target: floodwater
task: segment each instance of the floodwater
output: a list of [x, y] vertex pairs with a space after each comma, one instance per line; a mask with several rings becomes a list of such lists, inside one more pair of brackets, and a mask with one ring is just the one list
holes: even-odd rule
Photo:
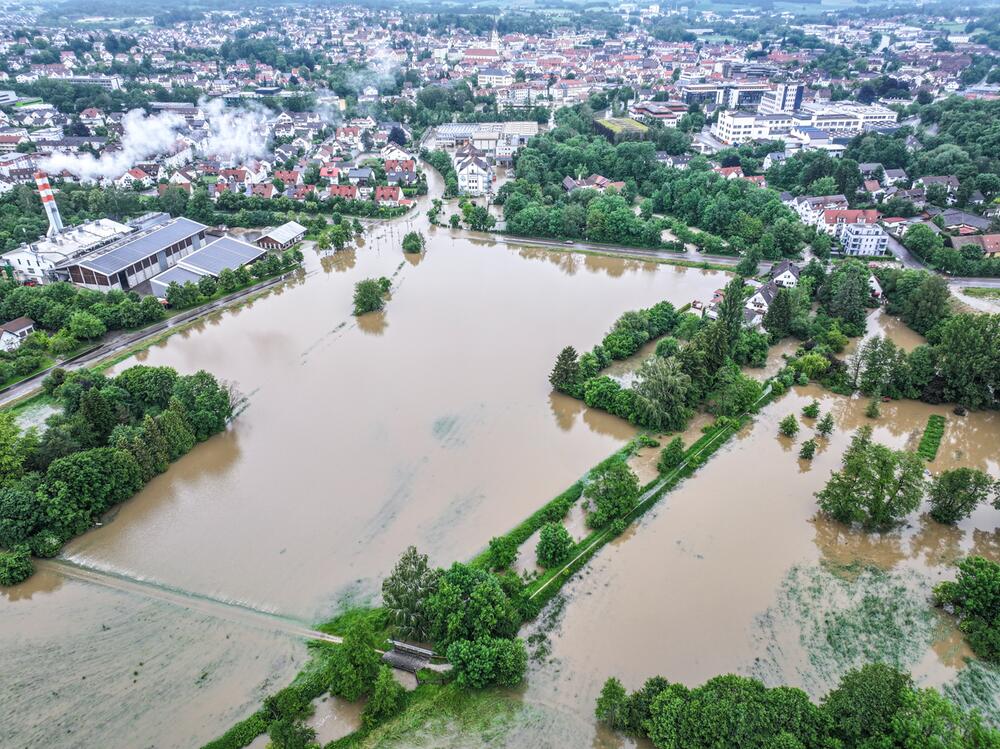
[[[304, 276], [235, 310], [219, 312], [116, 367], [166, 364], [186, 373], [203, 368], [237, 384], [250, 403], [228, 431], [202, 444], [151, 483], [103, 525], [66, 545], [66, 560], [114, 580], [135, 580], [166, 594], [149, 596], [133, 585], [96, 585], [92, 579], [62, 576], [54, 564], [25, 585], [0, 592], [0, 642], [6, 655], [0, 678], [0, 720], [9, 746], [189, 747], [208, 740], [254, 709], [262, 695], [286, 683], [307, 657], [304, 644], [286, 631], [273, 632], [227, 610], [270, 612], [301, 623], [320, 621], [354, 601], [368, 601], [405, 547], [414, 543], [437, 564], [470, 558], [493, 536], [507, 530], [633, 436], [631, 425], [551, 392], [546, 379], [559, 350], [569, 343], [584, 351], [599, 341], [621, 313], [666, 299], [679, 306], [724, 284], [722, 273], [468, 239], [456, 232], [427, 227], [422, 208], [408, 219], [374, 226], [359, 248], [330, 254], [308, 250]], [[351, 315], [353, 284], [380, 275], [394, 282], [385, 311], [357, 319]], [[404, 258], [400, 240], [412, 228], [428, 233], [428, 252]]]
[[[1000, 414], [979, 412], [958, 418], [946, 407], [913, 402], [885, 403], [879, 420], [865, 418], [866, 399], [847, 399], [811, 386], [797, 388], [771, 405], [695, 475], [669, 494], [632, 529], [600, 552], [564, 590], [568, 603], [548, 637], [552, 655], [532, 667], [521, 700], [542, 709], [542, 714], [509, 734], [507, 746], [619, 746], [621, 740], [595, 727], [592, 710], [604, 680], [615, 674], [632, 690], [654, 673], [694, 686], [722, 672], [753, 675], [768, 683], [800, 686], [817, 698], [830, 689], [847, 669], [876, 658], [887, 658], [912, 671], [920, 683], [938, 686], [953, 683], [970, 652], [949, 622], [926, 604], [931, 586], [953, 574], [953, 561], [974, 552], [1000, 561], [1000, 512], [986, 505], [957, 527], [942, 526], [918, 511], [897, 531], [873, 535], [852, 531], [817, 514], [814, 492], [822, 488], [857, 428], [870, 423], [877, 441], [899, 449], [915, 449], [930, 413], [947, 416], [944, 438], [931, 472], [970, 465], [1000, 477]], [[801, 417], [801, 409], [814, 398], [835, 417], [836, 429], [811, 462], [798, 460], [798, 445], [814, 435], [814, 421]], [[777, 423], [790, 412], [798, 415], [802, 428], [795, 441], [778, 436]]]

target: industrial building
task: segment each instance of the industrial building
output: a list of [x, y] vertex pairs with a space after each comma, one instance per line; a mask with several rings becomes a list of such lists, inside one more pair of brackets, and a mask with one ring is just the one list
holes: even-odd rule
[[200, 249], [180, 259], [175, 266], [153, 277], [150, 282], [152, 294], [161, 299], [165, 299], [169, 285], [175, 282], [181, 285], [188, 282], [197, 284], [202, 277], [209, 276], [217, 279], [220, 273], [225, 269], [234, 270], [239, 267], [255, 262], [268, 252], [265, 248], [254, 246], [228, 236], [224, 236], [210, 242]]
[[64, 228], [47, 176], [39, 171], [35, 176], [41, 200], [49, 221], [47, 236], [39, 241], [26, 244], [2, 255], [3, 260], [16, 279], [24, 283], [41, 284], [62, 280], [87, 288], [106, 291], [112, 289], [129, 290], [176, 264], [178, 260], [200, 248], [204, 242], [207, 226], [185, 218], [172, 219], [166, 213], [150, 213], [124, 224], [108, 219], [100, 219], [69, 228]]
[[135, 233], [109, 246], [71, 258], [55, 267], [54, 274], [57, 279], [70, 281], [79, 286], [106, 291], [113, 288], [128, 290], [175, 265], [182, 258], [200, 248], [204, 242], [207, 226], [185, 218], [176, 218]]

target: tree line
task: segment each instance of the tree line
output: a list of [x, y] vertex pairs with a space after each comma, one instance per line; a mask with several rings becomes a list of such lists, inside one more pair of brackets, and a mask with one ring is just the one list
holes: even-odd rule
[[0, 352], [0, 384], [14, 377], [26, 375], [38, 369], [49, 356], [64, 356], [76, 350], [82, 341], [92, 341], [108, 331], [138, 328], [162, 320], [165, 314], [163, 308], [154, 297], [141, 298], [135, 293], [115, 289], [105, 292], [80, 288], [64, 281], [36, 286], [23, 286], [11, 280], [0, 280], [0, 319], [9, 320], [24, 316], [34, 320], [35, 329], [14, 352]]
[[596, 704], [596, 719], [614, 730], [649, 739], [657, 749], [691, 749], [697, 747], [739, 747], [743, 749], [869, 749], [875, 747], [910, 749], [934, 749], [940, 747], [1000, 747], [1000, 733], [988, 726], [977, 712], [964, 712], [932, 688], [917, 689], [911, 677], [886, 664], [874, 663], [847, 672], [817, 706], [802, 689], [784, 686], [769, 688], [756, 679], [731, 674], [715, 677], [694, 689], [658, 676], [648, 679], [641, 689], [629, 694], [616, 677], [607, 679]]
[[[670, 225], [653, 213], [667, 214], [719, 238], [705, 250], [737, 253], [756, 248], [764, 257], [773, 259], [796, 254], [810, 234], [773, 191], [762, 189], [745, 180], [729, 180], [712, 171], [707, 160], [696, 156], [685, 170], [668, 168], [657, 160], [653, 142], [627, 142], [611, 145], [606, 139], [578, 131], [588, 124], [571, 110], [559, 110], [556, 129], [535, 137], [518, 154], [515, 166], [517, 178], [501, 187], [495, 201], [503, 206], [508, 231], [515, 234], [577, 239], [643, 246], [661, 246], [661, 232]], [[594, 173], [625, 185], [618, 195], [612, 189], [601, 195], [596, 190], [578, 189], [567, 193], [562, 183], [565, 177], [580, 178]], [[631, 205], [637, 196], [644, 198], [637, 217]]]
[[44, 393], [57, 401], [62, 410], [48, 418], [44, 431], [20, 429], [10, 411], [0, 413], [0, 439], [4, 458], [0, 466], [0, 549], [0, 584], [9, 585], [24, 581], [32, 572], [30, 556], [54, 557], [65, 542], [89, 529], [108, 509], [134, 495], [142, 486], [201, 441], [224, 429], [237, 399], [235, 391], [205, 371], [180, 376], [173, 368], [136, 365], [111, 378], [92, 370], [54, 370], [43, 382]]
[[[606, 410], [645, 428], [665, 432], [683, 429], [696, 406], [706, 402], [720, 416], [735, 417], [760, 396], [760, 384], [739, 372], [740, 364], [763, 364], [767, 351], [767, 337], [743, 327], [744, 282], [741, 276], [727, 284], [717, 320], [711, 320], [691, 314], [679, 315], [669, 302], [662, 302], [647, 310], [628, 312], [622, 315], [600, 344], [580, 356], [571, 345], [561, 351], [549, 378], [550, 384], [558, 391], [584, 400], [589, 406]], [[641, 364], [635, 383], [625, 389], [614, 379], [599, 374], [613, 359], [627, 358], [647, 341], [658, 337], [656, 355]]]

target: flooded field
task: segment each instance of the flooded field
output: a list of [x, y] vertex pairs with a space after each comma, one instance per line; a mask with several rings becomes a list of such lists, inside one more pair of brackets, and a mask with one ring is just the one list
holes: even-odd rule
[[[564, 590], [567, 601], [547, 639], [552, 655], [532, 668], [522, 698], [525, 704], [544, 707], [543, 714], [510, 733], [507, 746], [616, 746], [615, 738], [598, 732], [593, 719], [594, 702], [606, 677], [616, 674], [632, 690], [654, 673], [694, 686], [717, 674], [733, 672], [755, 676], [772, 685], [791, 683], [818, 697], [830, 689], [847, 669], [876, 658], [894, 661], [924, 684], [953, 687], [969, 651], [956, 631], [925, 602], [932, 586], [952, 573], [951, 563], [970, 552], [1000, 560], [1000, 512], [985, 506], [956, 528], [942, 526], [920, 512], [900, 530], [875, 536], [851, 531], [818, 515], [813, 495], [839, 465], [852, 431], [871, 423], [876, 441], [898, 448], [915, 449], [929, 414], [940, 413], [949, 419], [933, 472], [968, 464], [1000, 477], [1000, 413], [976, 413], [957, 418], [945, 407], [912, 402], [883, 404], [882, 416], [874, 421], [863, 416], [866, 400], [842, 398], [813, 387], [798, 388], [766, 408], [755, 424], [736, 437], [697, 474], [672, 492], [632, 530], [606, 548]], [[797, 414], [815, 397], [835, 418], [837, 429], [811, 463], [797, 459], [798, 444], [813, 435], [813, 421], [799, 417], [804, 427], [795, 442], [778, 436], [777, 422], [789, 413]]]
[[[141, 580], [148, 590], [62, 578], [55, 566], [0, 597], [0, 642], [9, 654], [0, 677], [0, 717], [11, 745], [134, 747], [188, 747], [213, 737], [256, 704], [263, 692], [287, 681], [306, 655], [302, 641], [290, 634], [267, 632], [240, 616], [226, 617], [231, 604], [308, 623], [327, 617], [350, 602], [369, 600], [406, 545], [415, 544], [437, 564], [468, 558], [631, 438], [635, 430], [625, 422], [550, 392], [546, 377], [559, 350], [569, 343], [583, 350], [597, 343], [620, 313], [668, 299], [678, 306], [718, 288], [726, 278], [720, 273], [465, 239], [446, 229], [429, 229], [422, 214], [373, 229], [360, 248], [335, 254], [308, 252], [304, 277], [237, 310], [221, 312], [118, 366], [170, 365], [185, 373], [204, 368], [239, 385], [250, 403], [231, 429], [193, 450], [117, 511], [111, 521], [66, 545], [64, 557], [81, 568], [106, 572], [112, 579]], [[357, 320], [351, 315], [353, 284], [364, 277], [392, 277], [393, 295], [384, 312]], [[399, 243], [411, 227], [428, 232], [428, 253], [404, 258]]]

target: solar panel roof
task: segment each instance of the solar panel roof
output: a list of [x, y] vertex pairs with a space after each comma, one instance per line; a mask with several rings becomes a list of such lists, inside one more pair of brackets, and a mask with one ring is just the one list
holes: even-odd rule
[[80, 260], [77, 264], [106, 275], [112, 275], [154, 254], [207, 228], [206, 226], [186, 218], [179, 218], [167, 224], [135, 238], [131, 238], [107, 251]]
[[218, 239], [185, 257], [180, 261], [182, 265], [191, 268], [216, 276], [224, 269], [233, 269], [252, 261], [265, 254], [265, 250], [227, 236]]

